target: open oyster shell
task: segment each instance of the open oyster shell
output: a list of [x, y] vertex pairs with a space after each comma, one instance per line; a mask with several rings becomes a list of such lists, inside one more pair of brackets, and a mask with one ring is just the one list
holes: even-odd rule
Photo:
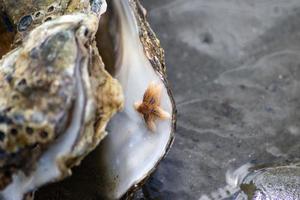
[[[1, 144], [3, 155], [0, 159], [1, 190], [0, 195], [3, 199], [12, 200], [22, 199], [24, 194], [37, 190], [42, 185], [60, 180], [70, 173], [70, 168], [78, 164], [105, 137], [95, 151], [88, 157], [68, 180], [50, 185], [38, 191], [35, 199], [118, 199], [135, 191], [151, 173], [168, 150], [172, 144], [175, 125], [175, 107], [166, 78], [164, 62], [164, 54], [157, 39], [147, 23], [144, 9], [137, 0], [109, 0], [106, 13], [106, 2], [102, 0], [84, 1], [75, 0], [47, 1], [39, 0], [34, 4], [27, 4], [20, 2], [20, 7], [15, 9], [8, 0], [4, 0], [1, 5], [10, 19], [15, 31], [13, 50], [3, 57], [0, 63], [0, 82], [5, 92], [0, 96], [0, 114], [13, 122], [4, 124], [4, 138]], [[172, 116], [164, 120], [156, 120], [156, 130], [148, 128], [146, 117], [137, 112], [134, 105], [142, 99], [152, 82], [160, 86], [158, 106]], [[21, 114], [23, 121], [14, 121], [15, 114]], [[110, 119], [122, 106], [123, 110]], [[18, 94], [17, 100], [13, 99], [14, 93]], [[13, 129], [17, 129], [17, 134], [13, 133]], [[107, 135], [105, 129], [108, 121]]]
[[[129, 189], [134, 190], [142, 180], [146, 178], [167, 151], [173, 139], [174, 117], [157, 123], [157, 130], [153, 135], [145, 125], [143, 120], [135, 111], [132, 105], [140, 98], [142, 97], [147, 87], [153, 81], [157, 82], [163, 85], [167, 84], [163, 60], [163, 52], [159, 45], [158, 41], [145, 20], [145, 9], [136, 1], [122, 1], [114, 0], [112, 3], [112, 10], [119, 25], [116, 29], [115, 35], [118, 48], [115, 76], [122, 85], [125, 98], [125, 106], [124, 110], [116, 115], [109, 123], [108, 130], [110, 133], [97, 150], [102, 159], [99, 170], [104, 179], [100, 189], [107, 199], [116, 199], [122, 197]], [[173, 101], [167, 86], [162, 89], [162, 98], [161, 107], [166, 111], [174, 115]]]

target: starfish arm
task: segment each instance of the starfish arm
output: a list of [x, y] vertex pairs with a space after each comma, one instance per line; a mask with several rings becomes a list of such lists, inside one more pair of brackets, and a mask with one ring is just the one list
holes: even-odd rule
[[155, 111], [153, 112], [156, 117], [163, 120], [170, 119], [171, 117], [171, 115], [167, 112], [162, 109], [163, 108], [157, 107], [153, 110]]
[[145, 115], [144, 117], [145, 123], [146, 123], [148, 128], [151, 132], [155, 132], [156, 130], [156, 126], [153, 118], [149, 115]]
[[160, 84], [156, 84], [153, 82], [151, 82], [148, 87], [144, 94], [143, 101], [143, 102], [147, 103], [151, 105], [159, 105], [160, 103], [161, 94], [162, 86]]
[[151, 132], [155, 132], [156, 130], [156, 126], [154, 121], [152, 120], [150, 121], [148, 121], [147, 124], [148, 127]]
[[142, 102], [135, 102], [134, 105], [135, 110], [137, 110], [138, 112], [140, 105], [141, 107]]

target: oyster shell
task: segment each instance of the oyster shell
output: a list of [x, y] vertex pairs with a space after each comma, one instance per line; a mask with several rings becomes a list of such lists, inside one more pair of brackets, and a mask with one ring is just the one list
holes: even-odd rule
[[[3, 132], [5, 137], [0, 145], [3, 150], [3, 158], [0, 163], [0, 170], [2, 189], [0, 197], [9, 200], [19, 200], [27, 193], [35, 190], [44, 184], [57, 181], [70, 174], [70, 168], [76, 165], [105, 138], [98, 147], [75, 172], [71, 179], [46, 187], [36, 194], [36, 199], [76, 199], [90, 198], [116, 199], [129, 195], [138, 188], [151, 173], [171, 146], [175, 127], [175, 105], [166, 78], [163, 50], [146, 20], [144, 9], [137, 0], [126, 1], [116, 0], [108, 1], [109, 7], [105, 15], [106, 4], [104, 0], [83, 1], [77, 0], [46, 1], [38, 0], [33, 4], [20, 1], [20, 7], [15, 9], [9, 0], [2, 0], [1, 5], [6, 11], [17, 32], [14, 38], [13, 50], [3, 57], [0, 63], [0, 81], [5, 92], [0, 95], [0, 114], [13, 122], [5, 125]], [[146, 117], [139, 114], [134, 107], [135, 103], [143, 99], [144, 94], [152, 81], [161, 86], [157, 100], [160, 107], [173, 116], [165, 120], [155, 120], [157, 129], [151, 131], [145, 122]], [[15, 114], [21, 114], [23, 121], [14, 121]], [[111, 118], [124, 105], [123, 111]], [[109, 120], [108, 133], [107, 137], [105, 128]], [[13, 94], [17, 94], [18, 98], [13, 100]], [[13, 133], [12, 129], [17, 129], [17, 134]]]
[[98, 27], [99, 15], [92, 13], [76, 13], [59, 17], [54, 20], [44, 23], [31, 31], [23, 40], [21, 45], [3, 57], [0, 64], [0, 80], [2, 92], [0, 96], [1, 134], [1, 157], [0, 170], [1, 176], [0, 183], [2, 190], [0, 194], [3, 199], [21, 199], [24, 194], [46, 183], [61, 179], [70, 173], [69, 169], [78, 163], [88, 152], [92, 150], [105, 135], [104, 128], [111, 115], [121, 108], [123, 99], [120, 85], [105, 72], [103, 65], [93, 43], [93, 39]]
[[[115, 36], [117, 42], [118, 52], [115, 70], [115, 76], [121, 84], [125, 98], [125, 103], [124, 110], [113, 117], [109, 124], [108, 129], [110, 133], [100, 145], [98, 152], [102, 159], [99, 170], [104, 179], [101, 185], [101, 192], [105, 199], [117, 199], [125, 195], [128, 195], [127, 191], [134, 191], [144, 179], [148, 177], [150, 173], [156, 166], [168, 150], [173, 140], [173, 134], [175, 122], [175, 112], [173, 99], [168, 88], [165, 71], [163, 50], [159, 47], [159, 42], [145, 20], [145, 11], [138, 1], [124, 1], [112, 0], [112, 8], [117, 22], [110, 23], [119, 23]], [[153, 81], [162, 85], [167, 85], [162, 90], [161, 99], [162, 97], [161, 106], [164, 110], [173, 115], [173, 117], [169, 119], [157, 122], [157, 128], [154, 134], [145, 126], [145, 122], [133, 108], [134, 103], [143, 97], [144, 93], [147, 88]]]
[[240, 192], [233, 198], [237, 200], [249, 200], [247, 199], [256, 200], [279, 199], [300, 199], [300, 163], [282, 164], [281, 165], [259, 166], [250, 170], [250, 172], [242, 181], [240, 185], [241, 192]]

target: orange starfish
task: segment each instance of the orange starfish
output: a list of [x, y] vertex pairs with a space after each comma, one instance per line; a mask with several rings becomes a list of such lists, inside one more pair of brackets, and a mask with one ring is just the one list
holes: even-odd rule
[[156, 119], [165, 120], [170, 118], [171, 117], [169, 113], [160, 108], [160, 104], [162, 87], [161, 84], [156, 84], [153, 82], [151, 82], [145, 92], [143, 97], [143, 101], [141, 102], [136, 102], [134, 105], [135, 109], [141, 114], [142, 114], [146, 124], [147, 124], [148, 129], [152, 131], [153, 132], [155, 132], [156, 128], [155, 121]]

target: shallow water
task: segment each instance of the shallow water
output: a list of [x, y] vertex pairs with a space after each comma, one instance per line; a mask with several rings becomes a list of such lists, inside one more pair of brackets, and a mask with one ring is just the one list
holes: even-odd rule
[[178, 118], [176, 140], [167, 158], [161, 163], [156, 172], [144, 187], [144, 194], [140, 191], [135, 199], [170, 199], [174, 200], [213, 199], [232, 199], [231, 194], [235, 193], [237, 189], [227, 184], [231, 174], [247, 164], [255, 166], [260, 164], [275, 163], [299, 158], [300, 136], [300, 0], [209, 0], [143, 0], [142, 2], [147, 9], [152, 27], [160, 39], [163, 47], [165, 48], [169, 79], [172, 86], [178, 110]]

